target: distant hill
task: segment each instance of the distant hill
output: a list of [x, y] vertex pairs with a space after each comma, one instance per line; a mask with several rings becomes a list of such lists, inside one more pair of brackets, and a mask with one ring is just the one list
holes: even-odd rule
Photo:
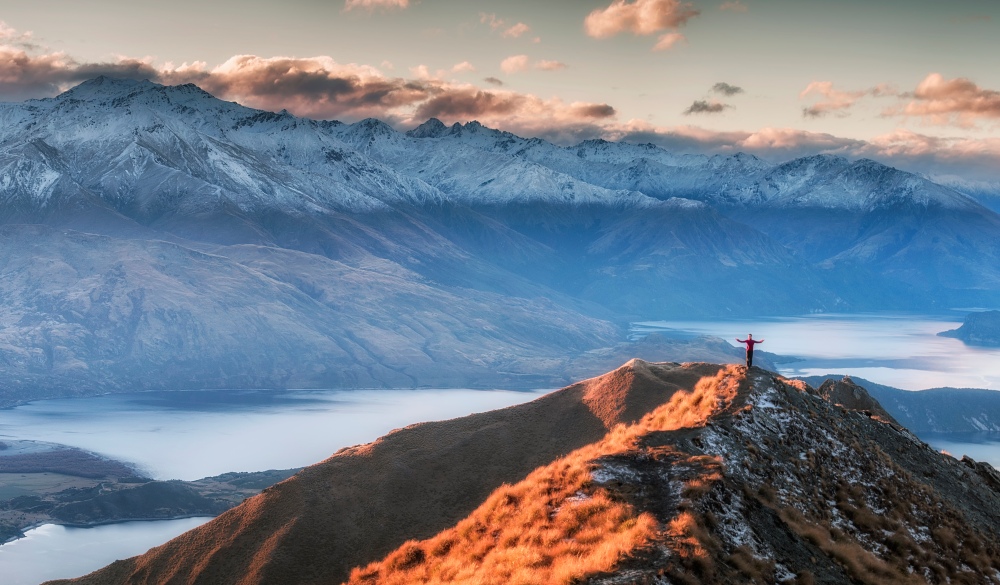
[[[918, 435], [925, 432], [940, 433], [963, 433], [985, 431], [1000, 432], [1000, 390], [941, 388], [916, 391], [903, 390], [875, 383], [861, 378], [843, 378], [867, 390], [894, 419]], [[829, 381], [837, 381], [840, 376], [815, 376], [801, 378], [808, 383], [818, 386]]]
[[[654, 583], [841, 583], [992, 582], [1000, 570], [1000, 473], [987, 465], [938, 453], [901, 427], [871, 411], [878, 404], [850, 383], [820, 393], [801, 381], [789, 381], [764, 370], [733, 365], [650, 363], [634, 360], [616, 370], [518, 406], [449, 421], [412, 425], [370, 444], [344, 449], [210, 522], [140, 556], [117, 562], [88, 576], [58, 583], [367, 583]], [[836, 405], [849, 397], [862, 411]]]
[[982, 311], [970, 313], [961, 325], [958, 329], [937, 333], [941, 336], [957, 338], [970, 345], [977, 345], [993, 347], [1000, 347], [1000, 311]]

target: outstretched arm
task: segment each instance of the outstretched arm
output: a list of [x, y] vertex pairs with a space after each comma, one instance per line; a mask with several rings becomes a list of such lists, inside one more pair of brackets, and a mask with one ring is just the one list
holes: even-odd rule
[[747, 343], [748, 340], [741, 340], [737, 338], [736, 337], [736, 341], [738, 341], [740, 343]]

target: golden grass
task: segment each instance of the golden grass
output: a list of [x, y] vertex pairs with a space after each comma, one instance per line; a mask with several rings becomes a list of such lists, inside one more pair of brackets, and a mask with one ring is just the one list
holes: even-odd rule
[[[570, 584], [588, 575], [611, 570], [621, 560], [649, 542], [661, 529], [649, 513], [638, 514], [630, 505], [616, 500], [604, 489], [591, 483], [591, 470], [595, 459], [636, 449], [637, 439], [650, 432], [704, 425], [710, 416], [727, 406], [736, 395], [743, 372], [734, 365], [698, 382], [692, 392], [676, 391], [669, 401], [632, 426], [618, 425], [600, 441], [577, 450], [547, 466], [539, 467], [520, 483], [498, 487], [478, 509], [456, 525], [425, 541], [408, 541], [380, 561], [351, 570], [349, 585], [393, 585], [459, 583], [482, 585], [503, 584]], [[705, 558], [696, 520], [686, 511], [664, 528], [666, 537], [682, 544], [687, 554]], [[722, 476], [717, 473], [690, 481], [687, 492], [701, 492]]]
[[715, 376], [701, 378], [691, 392], [679, 391], [673, 395], [668, 403], [654, 410], [639, 423], [647, 431], [664, 431], [703, 426], [711, 416], [726, 408], [737, 395], [740, 383], [745, 379], [742, 366], [729, 365], [719, 370]]
[[[377, 583], [387, 585], [419, 583], [522, 584], [568, 584], [585, 575], [611, 569], [622, 557], [648, 541], [656, 533], [656, 521], [648, 514], [637, 515], [630, 505], [612, 500], [604, 490], [591, 487], [588, 461], [600, 453], [590, 446], [533, 472], [524, 481], [497, 489], [479, 509], [454, 527], [424, 541], [409, 541], [381, 561], [352, 571], [349, 584]], [[616, 431], [615, 443], [622, 440], [621, 433]]]

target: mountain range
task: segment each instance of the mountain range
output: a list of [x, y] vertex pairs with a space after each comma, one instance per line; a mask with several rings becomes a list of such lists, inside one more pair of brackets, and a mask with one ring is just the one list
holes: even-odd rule
[[511, 408], [451, 420], [413, 425], [365, 445], [348, 448], [249, 499], [210, 522], [140, 556], [116, 562], [89, 575], [63, 583], [95, 584], [210, 583], [377, 583], [381, 585], [427, 583], [525, 583], [610, 585], [616, 583], [794, 583], [803, 584], [1000, 583], [1000, 473], [989, 465], [935, 451], [895, 421], [864, 390], [847, 379], [817, 388], [760, 369], [697, 363], [648, 363], [636, 359], [615, 370]]
[[434, 119], [404, 134], [373, 118], [348, 125], [256, 110], [215, 98], [197, 87], [98, 77], [50, 99], [0, 104], [0, 399], [4, 405], [39, 397], [150, 388], [303, 387], [551, 387], [598, 372], [577, 358], [624, 345], [629, 320], [650, 319], [1000, 305], [1000, 216], [965, 194], [927, 179], [870, 161], [819, 155], [776, 164], [743, 154], [710, 156], [675, 154], [652, 145], [590, 141], [567, 147], [491, 129], [476, 122], [447, 126]]

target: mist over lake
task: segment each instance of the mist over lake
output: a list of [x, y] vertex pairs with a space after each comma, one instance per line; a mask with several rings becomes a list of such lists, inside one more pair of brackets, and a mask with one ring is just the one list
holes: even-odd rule
[[193, 480], [232, 471], [252, 471], [300, 467], [321, 461], [342, 447], [368, 442], [392, 430], [416, 422], [445, 419], [508, 406], [536, 398], [540, 392], [449, 390], [338, 390], [334, 391], [212, 391], [152, 392], [87, 398], [46, 400], [0, 411], [0, 438], [37, 440], [70, 445], [132, 463], [153, 478]]
[[701, 334], [721, 337], [735, 344], [732, 338], [750, 333], [766, 342], [755, 349], [797, 359], [778, 364], [778, 372], [789, 377], [834, 374], [847, 374], [902, 389], [915, 390], [940, 387], [1000, 389], [1000, 348], [971, 347], [957, 339], [938, 337], [937, 333], [958, 327], [967, 311], [955, 311], [944, 315], [889, 313], [865, 314], [820, 314], [796, 317], [779, 317], [748, 320], [708, 321], [650, 321], [632, 324], [632, 334], [639, 335], [659, 331], [668, 334]]

